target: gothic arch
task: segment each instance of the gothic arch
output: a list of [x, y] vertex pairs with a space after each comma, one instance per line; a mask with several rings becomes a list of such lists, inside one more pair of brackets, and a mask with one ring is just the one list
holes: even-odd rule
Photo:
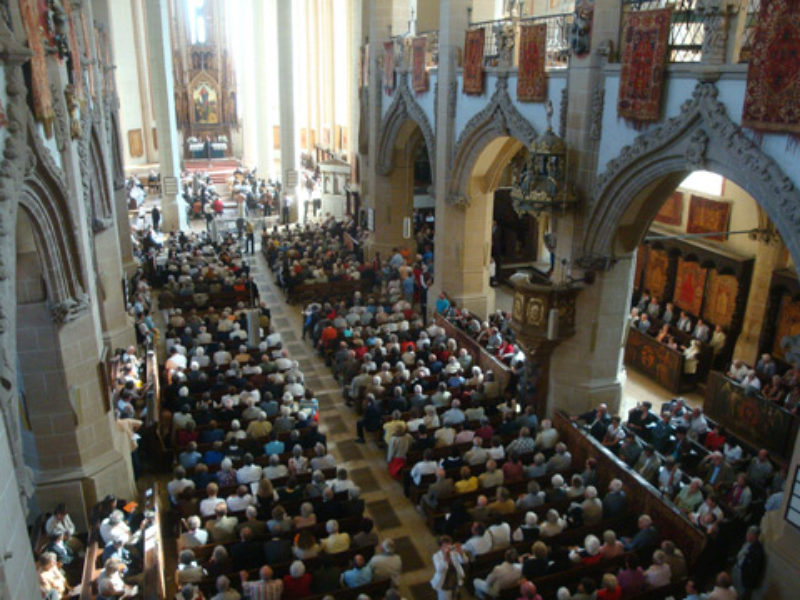
[[697, 84], [691, 98], [682, 105], [680, 114], [661, 125], [637, 137], [632, 145], [623, 148], [619, 156], [608, 162], [606, 169], [597, 179], [592, 207], [588, 215], [581, 261], [586, 265], [603, 263], [608, 265], [615, 252], [629, 253], [636, 247], [666, 198], [689, 172], [700, 169], [713, 171], [737, 183], [754, 198], [776, 226], [794, 260], [800, 260], [800, 194], [792, 181], [775, 161], [750, 140], [728, 116], [724, 105], [717, 100], [718, 89], [713, 83], [702, 82]]
[[427, 149], [431, 167], [432, 179], [435, 183], [435, 138], [433, 130], [427, 116], [411, 94], [405, 74], [401, 73], [399, 78], [399, 84], [395, 92], [394, 98], [382, 120], [379, 131], [379, 143], [377, 159], [377, 172], [382, 175], [388, 175], [393, 167], [392, 161], [394, 149], [404, 124], [409, 120], [413, 122], [419, 127]]
[[487, 106], [470, 119], [456, 141], [450, 181], [448, 186], [447, 203], [464, 206], [468, 204], [468, 184], [475, 164], [481, 153], [490, 142], [499, 137], [511, 137], [526, 145], [530, 145], [537, 135], [532, 124], [517, 110], [508, 92], [508, 81], [506, 72], [497, 75], [496, 89]]
[[91, 216], [92, 229], [96, 232], [105, 229], [111, 225], [112, 211], [112, 196], [106, 176], [106, 162], [103, 150], [100, 126], [97, 122], [93, 122], [90, 130], [89, 151], [89, 162], [87, 174], [90, 180], [89, 193]]
[[38, 252], [41, 256], [47, 292], [56, 320], [69, 321], [89, 305], [82, 278], [81, 259], [68, 199], [64, 192], [66, 184], [60, 171], [47, 150], [41, 144], [32, 119], [28, 120], [28, 147], [25, 156], [24, 175], [19, 188], [18, 201], [19, 209], [25, 210], [31, 218]]

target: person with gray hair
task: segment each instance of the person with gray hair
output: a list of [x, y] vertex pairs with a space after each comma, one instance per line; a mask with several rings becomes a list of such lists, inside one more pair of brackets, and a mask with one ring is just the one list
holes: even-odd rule
[[736, 562], [732, 570], [733, 586], [739, 594], [740, 599], [747, 600], [751, 597], [753, 590], [757, 588], [763, 576], [765, 567], [765, 555], [763, 546], [760, 540], [760, 528], [754, 525], [747, 529], [745, 542], [737, 553]]
[[208, 542], [209, 535], [207, 531], [202, 528], [202, 522], [199, 516], [193, 515], [186, 520], [188, 531], [181, 534], [179, 541], [179, 548], [192, 548], [204, 545]]
[[315, 456], [311, 459], [310, 464], [311, 469], [315, 471], [318, 470], [322, 470], [336, 467], [337, 462], [334, 456], [328, 452], [324, 444], [319, 441], [314, 447]]
[[329, 554], [335, 554], [339, 552], [343, 552], [349, 549], [351, 542], [350, 536], [347, 532], [339, 533], [339, 524], [337, 520], [332, 519], [327, 521], [326, 526], [326, 530], [329, 536], [320, 540], [324, 551]]
[[241, 596], [238, 591], [230, 588], [230, 581], [226, 575], [220, 575], [216, 580], [216, 589], [218, 593], [210, 599], [213, 600], [240, 600]]
[[259, 570], [259, 579], [256, 581], [248, 581], [248, 574], [246, 570], [239, 571], [242, 583], [242, 588], [245, 598], [253, 600], [257, 599], [272, 600], [279, 599], [283, 591], [283, 581], [279, 579], [273, 579], [273, 571], [270, 566], [264, 565]]
[[371, 568], [373, 574], [374, 580], [391, 579], [393, 586], [397, 586], [399, 577], [402, 572], [402, 558], [397, 554], [394, 541], [390, 538], [386, 538], [381, 545], [381, 551], [373, 556], [370, 560], [367, 566]]

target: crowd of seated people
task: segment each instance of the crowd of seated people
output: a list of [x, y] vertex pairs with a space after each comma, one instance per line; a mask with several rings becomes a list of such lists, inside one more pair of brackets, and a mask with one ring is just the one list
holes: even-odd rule
[[174, 474], [166, 489], [182, 528], [178, 543], [180, 555], [176, 579], [186, 596], [233, 598], [256, 589], [280, 589], [283, 598], [295, 598], [378, 582], [394, 580], [402, 569], [390, 539], [378, 549], [371, 522], [363, 517], [364, 503], [356, 486], [327, 450], [327, 439], [318, 429], [318, 402], [297, 362], [289, 358], [279, 335], [271, 331], [268, 315], [263, 314], [260, 341], [254, 346], [245, 333], [246, 312], [240, 308], [172, 311], [168, 316], [167, 359], [164, 365], [164, 393], [165, 421], [172, 419], [169, 437], [177, 458]]
[[747, 393], [760, 396], [782, 407], [796, 415], [800, 415], [800, 368], [790, 367], [783, 370], [776, 360], [768, 353], [763, 353], [755, 365], [750, 366], [740, 359], [734, 359], [725, 373], [727, 377], [741, 385]]

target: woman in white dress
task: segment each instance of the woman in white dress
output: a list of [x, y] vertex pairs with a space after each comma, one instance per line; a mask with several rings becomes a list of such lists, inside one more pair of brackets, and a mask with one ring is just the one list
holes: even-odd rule
[[432, 587], [437, 593], [437, 600], [452, 600], [455, 596], [458, 589], [463, 585], [464, 577], [463, 563], [468, 563], [468, 558], [460, 543], [456, 543], [448, 536], [442, 536], [438, 539], [439, 549], [433, 556], [433, 563], [435, 571], [430, 583]]

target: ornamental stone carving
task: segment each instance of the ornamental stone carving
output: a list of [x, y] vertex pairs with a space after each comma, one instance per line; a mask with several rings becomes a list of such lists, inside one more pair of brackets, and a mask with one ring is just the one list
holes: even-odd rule
[[559, 135], [562, 139], [566, 139], [567, 114], [568, 110], [568, 88], [565, 86], [561, 91], [559, 114]]
[[414, 98], [408, 86], [408, 75], [399, 73], [397, 88], [393, 99], [381, 123], [378, 135], [379, 143], [376, 168], [379, 174], [387, 175], [391, 172], [394, 148], [400, 129], [408, 118], [418, 125], [422, 133], [431, 163], [432, 173], [432, 180], [435, 181], [435, 152], [436, 142], [433, 130], [427, 116], [419, 104]]
[[[796, 260], [800, 259], [800, 195], [793, 182], [773, 159], [765, 153], [729, 118], [724, 104], [717, 100], [718, 90], [713, 82], [698, 82], [691, 97], [684, 102], [678, 115], [638, 136], [631, 145], [623, 147], [618, 156], [608, 162], [605, 170], [597, 179], [591, 209], [586, 219], [587, 227], [584, 239], [583, 253], [587, 259], [612, 256], [617, 229], [625, 212], [647, 187], [662, 178], [690, 172], [700, 165], [733, 180], [755, 198], [777, 227], [791, 254]], [[658, 206], [647, 205], [641, 209], [639, 221], [645, 225], [657, 212]]]
[[468, 206], [468, 201], [464, 202], [460, 198], [466, 198], [467, 185], [473, 166], [480, 153], [491, 140], [503, 136], [513, 137], [528, 146], [536, 136], [536, 132], [532, 124], [518, 111], [508, 92], [508, 74], [500, 71], [497, 75], [495, 91], [486, 106], [470, 119], [459, 136], [454, 149], [450, 182], [447, 197], [448, 203], [458, 206]]
[[65, 324], [75, 320], [88, 310], [89, 306], [88, 296], [84, 295], [76, 299], [70, 298], [65, 300], [51, 305], [51, 314], [54, 321], [60, 324]]

